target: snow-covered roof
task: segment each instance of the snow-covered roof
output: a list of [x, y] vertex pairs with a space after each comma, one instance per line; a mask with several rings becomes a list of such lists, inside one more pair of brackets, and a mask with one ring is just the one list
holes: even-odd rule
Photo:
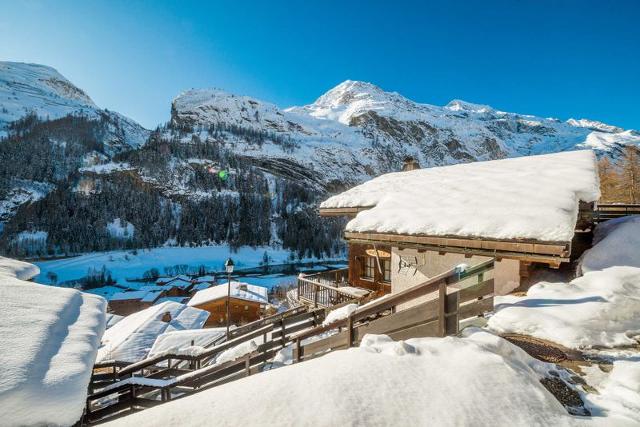
[[113, 421], [110, 426], [166, 426], [205, 425], [214, 420], [217, 425], [237, 425], [240, 413], [242, 425], [261, 426], [303, 425], [318, 426], [357, 425], [463, 426], [474, 425], [515, 426], [572, 425], [576, 421], [540, 382], [556, 366], [538, 361], [505, 340], [486, 332], [475, 330], [464, 338], [421, 338], [395, 342], [382, 335], [366, 335], [360, 347], [330, 353], [325, 356], [228, 383]]
[[123, 292], [119, 292], [112, 295], [110, 299], [111, 301], [126, 300], [141, 300], [150, 292], [146, 291], [125, 291]]
[[216, 277], [212, 275], [206, 275], [204, 276], [198, 277], [193, 279], [194, 282], [197, 283], [201, 283], [205, 282], [214, 283], [216, 282]]
[[[268, 304], [268, 289], [264, 287], [240, 282], [232, 281], [231, 284], [230, 296], [233, 298], [245, 300], [262, 304]], [[195, 306], [227, 297], [228, 289], [228, 284], [224, 284], [211, 287], [197, 292], [188, 303], [189, 306]]]
[[205, 346], [226, 335], [226, 328], [207, 328], [205, 329], [198, 329], [174, 331], [165, 333], [159, 336], [154, 343], [148, 357], [151, 357], [158, 354], [166, 352], [176, 352], [183, 348], [190, 347], [192, 341], [195, 346]]
[[123, 288], [115, 286], [111, 286], [107, 285], [102, 287], [94, 288], [83, 291], [85, 292], [101, 296], [108, 300], [111, 300], [113, 295], [118, 294], [123, 292]]
[[158, 305], [163, 303], [166, 302], [170, 302], [185, 303], [188, 298], [189, 297], [175, 296], [171, 296], [167, 297], [162, 297], [155, 301], [154, 305]]
[[[208, 312], [174, 302], [165, 302], [165, 303], [153, 306], [127, 316], [105, 332], [102, 341], [102, 345], [98, 352], [98, 361], [111, 360], [119, 360], [135, 362], [146, 357], [157, 337], [163, 333], [176, 330], [201, 329], [209, 316]], [[162, 321], [162, 317], [168, 311], [171, 315], [170, 323]]]
[[0, 411], [3, 425], [71, 425], [80, 419], [85, 403], [87, 389], [98, 347], [105, 327], [105, 311], [106, 303], [103, 298], [71, 289], [40, 285], [20, 280], [32, 276], [37, 268], [26, 268], [23, 264], [0, 258], [3, 268], [0, 272], [0, 365], [2, 369], [0, 376]]
[[183, 275], [180, 275], [172, 277], [164, 278], [159, 278], [155, 281], [157, 285], [172, 285], [176, 287], [182, 288], [190, 286], [193, 282], [189, 276]]
[[153, 290], [155, 291], [151, 291], [147, 292], [141, 300], [143, 302], [153, 302], [157, 300], [164, 291], [162, 290]]
[[112, 313], [107, 313], [106, 316], [106, 327], [107, 329], [113, 326], [125, 317], [123, 316]]
[[600, 196], [595, 154], [590, 150], [569, 152], [454, 165], [386, 174], [330, 198], [321, 204], [321, 209], [357, 207], [372, 207], [359, 213], [347, 225], [346, 230], [352, 232], [371, 232], [413, 235], [474, 237], [500, 239], [527, 239], [558, 242], [570, 241], [574, 233], [580, 201], [596, 201]]

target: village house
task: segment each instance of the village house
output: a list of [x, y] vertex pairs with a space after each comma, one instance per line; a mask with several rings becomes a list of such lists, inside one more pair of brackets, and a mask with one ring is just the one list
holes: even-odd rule
[[160, 297], [164, 296], [164, 290], [160, 289], [156, 290], [143, 290], [119, 292], [112, 295], [108, 302], [108, 308], [109, 312], [117, 315], [124, 316], [134, 313], [152, 306]]
[[377, 295], [399, 292], [462, 264], [472, 266], [493, 258], [497, 261], [493, 273], [496, 294], [505, 294], [528, 285], [528, 279], [536, 270], [562, 267], [578, 257], [584, 248], [583, 241], [591, 235], [593, 207], [600, 194], [595, 154], [589, 150], [419, 169], [414, 160], [400, 172], [383, 175], [328, 199], [320, 205], [320, 216], [350, 216], [344, 235], [349, 251], [347, 269], [305, 277], [298, 285], [298, 295], [309, 301], [308, 286], [301, 291], [301, 286], [315, 281], [340, 288], [345, 286], [367, 289]]
[[208, 311], [210, 315], [205, 327], [216, 327], [226, 324], [226, 307], [228, 292], [230, 292], [230, 323], [236, 325], [248, 323], [259, 319], [264, 311], [268, 303], [268, 289], [264, 287], [240, 282], [232, 281], [230, 291], [228, 284], [214, 286], [197, 292], [188, 303], [189, 306]]

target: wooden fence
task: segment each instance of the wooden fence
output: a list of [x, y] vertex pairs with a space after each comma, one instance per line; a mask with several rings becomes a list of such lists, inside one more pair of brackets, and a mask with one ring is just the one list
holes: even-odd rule
[[[422, 284], [363, 306], [359, 308], [347, 318], [339, 320], [331, 324], [304, 331], [294, 336], [295, 347], [294, 351], [296, 362], [309, 359], [333, 350], [347, 348], [359, 343], [365, 334], [385, 334], [396, 340], [419, 337], [453, 335], [459, 332], [461, 321], [478, 316], [493, 309], [494, 279], [484, 279], [485, 274], [493, 269], [494, 261], [490, 260], [463, 271], [452, 270], [435, 277]], [[398, 307], [430, 295], [435, 297], [398, 312]], [[315, 337], [324, 332], [338, 329], [338, 333], [317, 341], [308, 342], [310, 337]], [[476, 283], [459, 289], [450, 289], [449, 286], [474, 279]]]
[[[291, 342], [291, 336], [297, 332], [318, 326], [324, 319], [324, 309], [318, 309], [310, 311], [299, 307], [254, 323], [238, 329], [247, 332], [214, 346], [196, 355], [174, 353], [170, 354], [163, 354], [134, 363], [124, 365], [120, 362], [110, 362], [96, 366], [90, 387], [85, 414], [85, 423], [103, 422], [114, 417], [145, 408], [176, 397], [181, 397], [191, 392], [227, 382], [257, 371], [280, 350]], [[255, 351], [239, 360], [209, 366], [222, 352], [252, 340], [260, 343]]]
[[[257, 322], [241, 330], [242, 334], [196, 355], [165, 354], [121, 367], [100, 366], [100, 369], [113, 369], [105, 373], [113, 379], [106, 387], [88, 395], [84, 423], [102, 422], [128, 413], [157, 405], [165, 401], [177, 399], [192, 393], [263, 371], [267, 363], [285, 346], [293, 344], [295, 362], [307, 360], [335, 350], [351, 347], [360, 342], [366, 333], [385, 334], [395, 339], [458, 334], [462, 321], [493, 310], [494, 279], [485, 280], [485, 274], [493, 269], [495, 261], [491, 260], [462, 271], [454, 269], [435, 277], [424, 283], [400, 292], [363, 305], [348, 317], [325, 326], [321, 324], [325, 316], [325, 309], [307, 311], [298, 307], [280, 315]], [[212, 363], [224, 351], [253, 340], [260, 342], [256, 350], [235, 360], [217, 364]], [[315, 340], [321, 333], [336, 331], [327, 337]], [[416, 304], [402, 310], [402, 306]]]
[[595, 213], [594, 217], [597, 222], [602, 222], [608, 220], [630, 215], [640, 215], [640, 204], [598, 204]]

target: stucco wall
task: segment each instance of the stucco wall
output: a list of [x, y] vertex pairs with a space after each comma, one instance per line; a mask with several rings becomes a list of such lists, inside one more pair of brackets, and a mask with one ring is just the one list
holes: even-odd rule
[[[392, 255], [392, 269], [391, 273], [392, 283], [392, 294], [419, 284], [460, 264], [475, 265], [490, 259], [489, 257], [477, 256], [466, 258], [464, 254], [446, 253], [441, 255], [434, 251], [419, 252], [414, 249], [401, 249], [394, 246], [391, 251]], [[520, 264], [518, 260], [502, 259], [495, 263], [494, 271], [485, 275], [485, 279], [494, 277], [495, 283], [495, 294], [500, 295], [505, 295], [520, 285]], [[415, 263], [416, 268], [400, 268], [401, 256]], [[470, 278], [465, 281], [461, 282], [459, 286], [464, 286], [475, 282], [476, 278]], [[410, 305], [416, 305], [424, 300], [420, 300]]]

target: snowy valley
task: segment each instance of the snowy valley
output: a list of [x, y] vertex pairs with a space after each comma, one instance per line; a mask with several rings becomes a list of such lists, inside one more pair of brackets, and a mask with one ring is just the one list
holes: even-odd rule
[[271, 246], [290, 251], [294, 258], [339, 256], [345, 250], [339, 238], [343, 223], [340, 219], [317, 220], [316, 206], [324, 197], [383, 173], [399, 170], [406, 155], [414, 158], [424, 167], [570, 150], [591, 147], [603, 156], [618, 157], [626, 144], [639, 145], [640, 136], [635, 130], [626, 130], [589, 120], [558, 120], [504, 112], [485, 106], [456, 100], [443, 107], [417, 103], [368, 83], [347, 80], [306, 106], [283, 109], [267, 102], [214, 89], [190, 90], [178, 95], [173, 102], [168, 123], [151, 132], [119, 114], [99, 109], [85, 93], [48, 66], [4, 62], [0, 66], [0, 131], [4, 141], [0, 145], [0, 251], [6, 255], [33, 258], [62, 256], [117, 249], [148, 248], [175, 245], [228, 244], [235, 248], [245, 246]]

